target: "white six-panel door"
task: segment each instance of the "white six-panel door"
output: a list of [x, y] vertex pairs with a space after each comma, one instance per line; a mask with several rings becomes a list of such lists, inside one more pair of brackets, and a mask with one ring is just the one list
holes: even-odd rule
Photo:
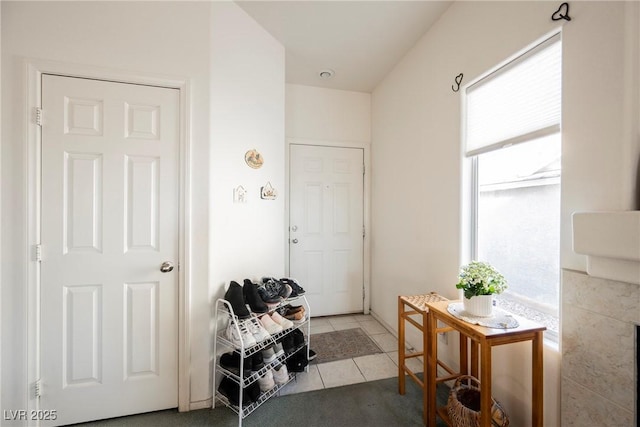
[[[42, 83], [42, 155], [41, 234], [42, 250], [40, 301], [41, 410], [56, 410], [57, 425], [177, 407], [177, 371], [178, 222], [179, 90], [50, 75], [44, 75]], [[176, 269], [161, 272], [162, 263], [173, 263]]]
[[299, 280], [304, 289], [315, 316], [363, 312], [363, 149], [299, 145], [291, 144], [290, 149], [290, 228], [289, 237], [290, 259], [290, 276]]

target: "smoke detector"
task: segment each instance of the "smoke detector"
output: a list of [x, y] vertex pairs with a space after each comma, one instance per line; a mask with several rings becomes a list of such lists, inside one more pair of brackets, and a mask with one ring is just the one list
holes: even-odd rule
[[330, 79], [334, 76], [335, 72], [333, 70], [329, 69], [324, 69], [320, 71], [319, 70], [318, 76], [322, 79], [326, 80]]

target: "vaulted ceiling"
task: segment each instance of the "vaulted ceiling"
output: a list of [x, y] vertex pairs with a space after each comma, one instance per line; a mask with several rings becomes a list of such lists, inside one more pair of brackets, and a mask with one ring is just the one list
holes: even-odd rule
[[[286, 47], [286, 82], [291, 83], [364, 92], [371, 92], [376, 86], [446, 10], [452, 2], [448, 1], [249, 1], [238, 0], [237, 4]], [[336, 71], [331, 79], [319, 78], [319, 72], [326, 69]]]

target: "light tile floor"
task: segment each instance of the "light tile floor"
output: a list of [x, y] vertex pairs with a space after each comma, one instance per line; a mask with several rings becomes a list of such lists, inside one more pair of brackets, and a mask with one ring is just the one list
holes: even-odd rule
[[[298, 373], [295, 379], [280, 391], [281, 395], [291, 394], [376, 380], [398, 376], [398, 347], [397, 338], [393, 335], [381, 324], [371, 316], [359, 314], [327, 317], [311, 318], [311, 331], [310, 346], [313, 350], [313, 334], [361, 327], [384, 352], [377, 354], [323, 363], [310, 362], [308, 372]], [[415, 372], [422, 372], [422, 361], [417, 358], [407, 359], [407, 364]]]

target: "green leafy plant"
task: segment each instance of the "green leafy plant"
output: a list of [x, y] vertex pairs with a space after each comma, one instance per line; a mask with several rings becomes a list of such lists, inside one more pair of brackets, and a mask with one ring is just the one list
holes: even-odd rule
[[456, 284], [456, 288], [464, 291], [465, 298], [469, 299], [474, 296], [498, 294], [502, 293], [507, 287], [507, 281], [501, 273], [488, 263], [476, 261], [473, 261], [467, 265], [462, 267], [459, 274], [459, 283]]

